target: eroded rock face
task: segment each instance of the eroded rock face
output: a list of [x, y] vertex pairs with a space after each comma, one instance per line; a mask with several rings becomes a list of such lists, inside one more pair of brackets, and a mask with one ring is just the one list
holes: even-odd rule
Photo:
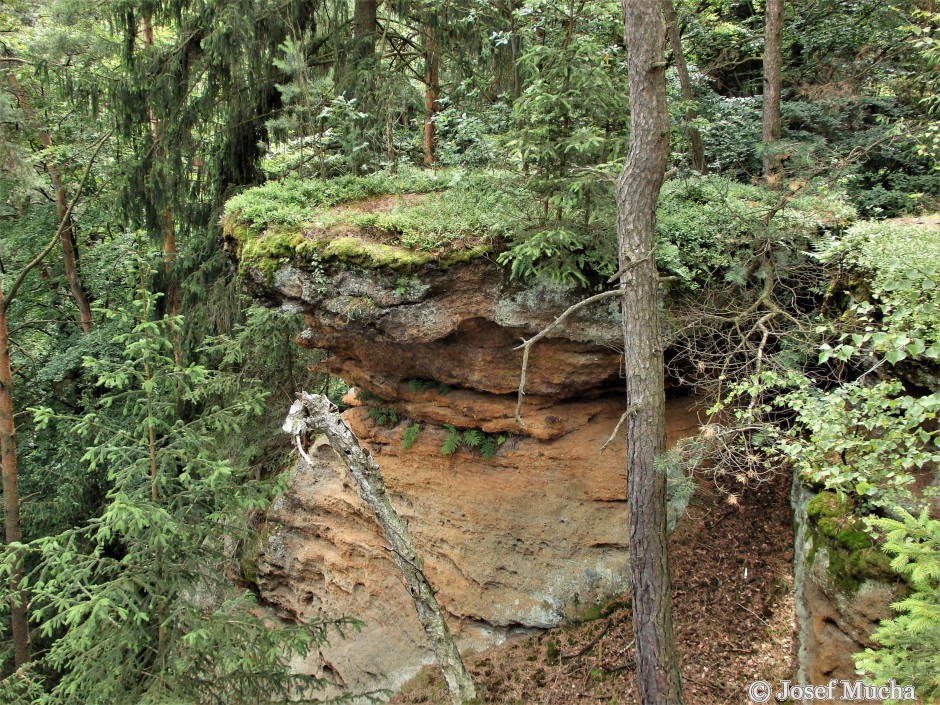
[[[531, 351], [522, 426], [514, 418], [521, 362], [520, 342], [541, 330], [586, 293], [546, 282], [525, 288], [508, 281], [503, 271], [484, 259], [443, 270], [430, 265], [412, 274], [365, 269], [336, 261], [284, 266], [270, 277], [256, 276], [258, 293], [304, 314], [308, 327], [299, 342], [331, 352], [321, 367], [362, 390], [344, 417], [380, 465], [398, 511], [405, 517], [432, 584], [462, 648], [484, 648], [515, 632], [553, 626], [621, 593], [628, 588], [624, 450], [622, 439], [601, 452], [623, 412], [619, 306], [610, 298], [571, 316]], [[432, 659], [408, 596], [376, 523], [358, 497], [345, 468], [327, 444], [319, 444], [310, 463], [299, 464], [286, 493], [269, 512], [258, 562], [260, 594], [287, 618], [304, 620], [348, 614], [367, 623], [361, 632], [335, 642], [298, 669], [327, 674], [349, 689], [395, 688]], [[488, 460], [466, 445], [451, 455], [442, 454], [447, 425], [505, 437], [495, 456]], [[698, 419], [687, 400], [670, 404], [670, 434], [673, 439], [698, 431]], [[369, 406], [395, 409], [397, 425], [380, 426], [370, 419]], [[413, 446], [405, 451], [401, 437], [413, 422], [423, 426]]]
[[874, 645], [870, 637], [880, 621], [895, 616], [890, 606], [901, 597], [902, 583], [888, 571], [866, 566], [864, 570], [850, 570], [846, 560], [851, 557], [844, 547], [826, 539], [818, 526], [819, 519], [808, 516], [807, 507], [816, 495], [801, 484], [795, 476], [792, 498], [796, 528], [794, 564], [796, 613], [799, 639], [797, 682], [802, 684], [825, 685], [832, 679], [854, 681], [858, 679], [852, 655]]
[[[490, 461], [465, 449], [447, 457], [440, 452], [446, 431], [432, 427], [425, 428], [409, 451], [400, 447], [405, 422], [391, 429], [374, 425], [363, 407], [346, 411], [345, 418], [379, 463], [398, 511], [405, 517], [432, 584], [462, 648], [478, 649], [499, 642], [512, 633], [554, 626], [566, 618], [576, 618], [628, 588], [624, 452], [622, 440], [599, 453], [620, 415], [612, 402], [605, 409], [573, 419], [574, 431], [552, 441], [521, 437], [510, 439]], [[260, 592], [286, 617], [303, 620], [346, 614], [367, 622], [362, 631], [332, 644], [302, 668], [317, 673], [328, 663], [332, 675], [352, 690], [399, 686], [432, 658], [409, 596], [388, 553], [379, 528], [357, 494], [342, 462], [324, 440], [315, 445], [311, 465], [301, 462], [292, 476], [289, 489], [269, 514], [258, 569]], [[672, 439], [698, 430], [698, 417], [686, 401], [670, 404], [670, 435]]]
[[[522, 353], [514, 349], [525, 338], [539, 331], [586, 294], [568, 286], [543, 281], [526, 288], [508, 282], [505, 271], [483, 258], [444, 270], [429, 265], [417, 274], [404, 275], [393, 271], [364, 269], [332, 261], [310, 272], [287, 266], [274, 274], [267, 295], [304, 313], [309, 327], [300, 343], [330, 351], [333, 355], [323, 367], [352, 383], [373, 393], [377, 384], [399, 382], [410, 379], [429, 379], [464, 389], [496, 395], [513, 394], [518, 386]], [[554, 402], [609, 386], [618, 380], [621, 363], [618, 347], [621, 334], [617, 301], [610, 299], [582, 310], [560, 325], [532, 354], [526, 387], [528, 394], [551, 397]]]

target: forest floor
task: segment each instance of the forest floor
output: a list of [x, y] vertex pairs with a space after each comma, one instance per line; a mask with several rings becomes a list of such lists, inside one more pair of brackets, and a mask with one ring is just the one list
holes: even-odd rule
[[[697, 491], [671, 539], [671, 564], [673, 583], [673, 617], [687, 705], [746, 704], [748, 684], [757, 679], [773, 682], [790, 677], [794, 669], [793, 537], [789, 499], [790, 478], [781, 477], [741, 494], [734, 506], [706, 482]], [[598, 620], [569, 625], [511, 641], [466, 658], [482, 703], [489, 705], [572, 705], [582, 703], [632, 704], [638, 702], [633, 672], [633, 640], [629, 595], [608, 605]], [[450, 703], [437, 668], [426, 667], [390, 702], [394, 705]]]

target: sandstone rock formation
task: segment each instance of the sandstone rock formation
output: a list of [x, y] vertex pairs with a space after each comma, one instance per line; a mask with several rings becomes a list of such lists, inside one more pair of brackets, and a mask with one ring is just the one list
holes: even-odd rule
[[[580, 417], [580, 427], [553, 442], [521, 437], [508, 441], [491, 461], [465, 448], [450, 456], [440, 454], [445, 430], [426, 427], [410, 450], [400, 448], [404, 422], [391, 429], [374, 425], [363, 407], [346, 412], [346, 419], [380, 464], [398, 511], [405, 517], [445, 611], [461, 647], [475, 649], [499, 642], [510, 634], [557, 625], [563, 618], [579, 618], [628, 587], [625, 523], [625, 483], [622, 442], [598, 453], [620, 415], [612, 403], [608, 409]], [[323, 441], [312, 454], [313, 466], [300, 461], [285, 493], [270, 512], [258, 568], [262, 595], [283, 615], [297, 620], [348, 614], [367, 622], [362, 631], [334, 643], [303, 668], [315, 672], [324, 667], [352, 690], [398, 686], [432, 658], [411, 603], [377, 526], [357, 495], [343, 463]], [[672, 436], [687, 434], [697, 429], [697, 416], [687, 403], [672, 403], [670, 417]]]
[[[794, 566], [797, 627], [799, 632], [798, 671], [796, 682], [807, 684], [825, 684], [832, 680], [858, 680], [852, 655], [874, 645], [870, 638], [880, 621], [894, 616], [890, 606], [899, 599], [904, 585], [889, 568], [887, 559], [868, 543], [865, 533], [858, 534], [859, 541], [846, 545], [854, 518], [835, 498], [834, 494], [825, 492], [818, 495], [804, 487], [795, 476], [792, 498], [796, 528]], [[829, 530], [826, 520], [836, 520], [839, 533]]]
[[[509, 280], [503, 270], [484, 258], [446, 268], [430, 264], [409, 272], [368, 268], [333, 259], [283, 262], [272, 274], [254, 270], [255, 294], [304, 314], [308, 327], [299, 342], [331, 353], [320, 366], [356, 387], [346, 419], [380, 464], [397, 509], [405, 518], [462, 648], [482, 648], [516, 632], [545, 628], [586, 613], [627, 589], [624, 446], [621, 440], [600, 453], [623, 411], [618, 306], [612, 299], [578, 313], [532, 350], [521, 428], [513, 419], [522, 353], [513, 349], [585, 295], [573, 288], [545, 282], [524, 287]], [[398, 686], [431, 658], [408, 596], [376, 526], [356, 494], [343, 465], [326, 443], [315, 447], [312, 464], [299, 463], [287, 491], [269, 512], [258, 562], [259, 593], [285, 617], [302, 620], [346, 614], [365, 621], [362, 631], [324, 649], [299, 669], [326, 674], [350, 690]], [[504, 440], [490, 460], [466, 443], [450, 456], [442, 453], [449, 426], [460, 431], [471, 429]], [[696, 432], [699, 421], [687, 398], [671, 402], [670, 437]], [[377, 424], [369, 408], [393, 409], [395, 421]], [[423, 428], [407, 451], [401, 439], [414, 422]]]

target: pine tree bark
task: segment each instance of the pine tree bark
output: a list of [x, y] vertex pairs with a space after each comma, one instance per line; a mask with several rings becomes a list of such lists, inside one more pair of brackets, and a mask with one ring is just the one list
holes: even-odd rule
[[667, 544], [665, 474], [656, 469], [655, 460], [665, 449], [665, 405], [662, 336], [660, 331], [658, 274], [653, 253], [656, 210], [669, 152], [669, 127], [663, 51], [665, 32], [659, 0], [621, 0], [625, 19], [624, 39], [627, 49], [631, 113], [631, 136], [627, 159], [616, 185], [619, 258], [621, 273], [624, 353], [627, 400], [627, 499], [637, 677], [640, 702], [644, 705], [682, 705], [682, 686], [674, 642], [671, 611], [671, 591]]
[[[60, 235], [63, 254], [63, 261], [68, 287], [79, 311], [80, 324], [84, 333], [89, 333], [94, 325], [90, 303], [79, 276], [75, 248], [75, 241], [73, 219], [69, 216], [66, 220], [67, 201], [65, 189], [59, 174], [52, 162], [46, 162], [45, 166], [55, 193], [58, 220], [66, 219]], [[43, 129], [19, 81], [12, 72], [7, 72], [7, 79], [20, 106], [27, 118], [38, 132], [43, 144], [47, 149], [51, 149], [53, 144], [50, 134]]]
[[461, 705], [475, 699], [475, 689], [471, 678], [466, 669], [435, 596], [435, 591], [423, 571], [423, 563], [413, 544], [407, 525], [392, 505], [379, 466], [368, 452], [364, 450], [332, 404], [325, 396], [302, 393], [300, 400], [292, 405], [283, 428], [294, 437], [302, 453], [308, 434], [322, 432], [347, 466], [356, 483], [359, 494], [373, 512], [389, 545], [395, 562], [405, 580], [419, 618], [443, 673], [453, 705]]
[[[15, 419], [13, 401], [12, 374], [9, 343], [8, 316], [9, 308], [29, 273], [43, 262], [61, 240], [61, 236], [70, 221], [73, 209], [87, 181], [95, 160], [104, 143], [110, 136], [110, 131], [98, 141], [71, 200], [59, 220], [56, 231], [42, 250], [19, 271], [9, 288], [5, 292], [3, 277], [0, 272], [0, 474], [2, 478], [4, 517], [4, 540], [7, 545], [20, 542], [22, 538], [15, 432]], [[28, 622], [28, 595], [21, 587], [24, 574], [20, 555], [18, 558], [9, 580], [10, 590], [15, 597], [14, 603], [11, 607], [11, 628], [14, 652], [14, 664], [18, 668], [30, 659], [30, 648]]]
[[780, 188], [782, 184], [782, 163], [779, 147], [781, 132], [782, 48], [783, 23], [784, 19], [784, 0], [765, 0], [765, 36], [763, 66], [763, 96], [762, 125], [763, 173], [765, 184], [771, 188]]
[[434, 28], [426, 19], [422, 30], [423, 36], [425, 99], [425, 114], [423, 144], [423, 160], [425, 165], [430, 166], [436, 162], [436, 131], [434, 119], [440, 108], [440, 93], [439, 56]]
[[[4, 296], [0, 280], [0, 466], [2, 473], [4, 520], [4, 538], [7, 545], [20, 542], [22, 538], [21, 528], [13, 401], [12, 394], [12, 375], [9, 348], [7, 313], [8, 302]], [[10, 577], [10, 590], [15, 602], [10, 606], [14, 661], [16, 669], [29, 661], [30, 652], [26, 594], [19, 588], [23, 578], [23, 563], [19, 559]]]
[[[666, 30], [672, 51], [680, 86], [683, 101], [692, 104], [695, 99], [693, 88], [681, 41], [678, 23], [678, 19], [673, 0], [662, 0], [662, 6], [666, 24]], [[698, 115], [694, 108], [688, 107], [684, 116], [684, 131], [689, 143], [690, 153], [693, 169], [703, 174], [707, 173], [703, 141], [700, 133], [694, 122]]]
[[[2, 478], [4, 517], [4, 540], [7, 545], [22, 541], [15, 432], [15, 422], [8, 324], [9, 307], [30, 272], [42, 263], [61, 240], [61, 235], [70, 221], [73, 209], [87, 181], [95, 160], [104, 143], [110, 136], [110, 131], [99, 140], [77, 186], [76, 191], [59, 220], [56, 231], [42, 250], [20, 270], [9, 289], [5, 291], [3, 277], [0, 272], [0, 474]], [[28, 620], [28, 594], [21, 588], [24, 572], [19, 556], [9, 580], [11, 594], [15, 595], [15, 602], [11, 607], [11, 627], [14, 651], [14, 663], [17, 668], [29, 661], [30, 651]]]

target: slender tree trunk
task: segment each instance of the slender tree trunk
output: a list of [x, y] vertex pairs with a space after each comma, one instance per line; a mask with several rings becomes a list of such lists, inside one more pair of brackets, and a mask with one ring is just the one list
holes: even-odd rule
[[[42, 250], [23, 267], [5, 293], [3, 278], [0, 272], [0, 474], [2, 478], [4, 517], [4, 541], [8, 545], [22, 540], [13, 400], [12, 374], [10, 356], [8, 322], [9, 305], [14, 299], [30, 271], [39, 266], [61, 240], [61, 236], [70, 221], [73, 209], [83, 189], [99, 151], [111, 134], [107, 133], [99, 140], [70, 201], [59, 219], [56, 231]], [[14, 663], [17, 668], [29, 661], [30, 651], [28, 620], [28, 595], [22, 587], [23, 575], [22, 557], [18, 556], [9, 581], [14, 603], [11, 607], [11, 627], [14, 651]]]
[[436, 131], [433, 119], [440, 109], [439, 57], [434, 28], [430, 22], [426, 21], [423, 28], [424, 46], [423, 45], [425, 67], [424, 72], [425, 94], [425, 115], [423, 145], [423, 160], [425, 165], [433, 165], [436, 161]]
[[306, 435], [313, 433], [324, 433], [331, 445], [347, 466], [356, 483], [360, 495], [373, 512], [389, 545], [396, 564], [405, 579], [419, 618], [443, 673], [453, 705], [461, 705], [476, 698], [473, 682], [463, 663], [435, 596], [435, 591], [424, 574], [422, 561], [414, 547], [407, 525], [392, 505], [379, 466], [367, 451], [363, 449], [354, 435], [325, 396], [303, 393], [300, 400], [293, 404], [283, 428], [294, 437], [302, 453]]
[[[69, 290], [79, 310], [81, 327], [84, 333], [90, 332], [93, 326], [93, 321], [90, 303], [79, 276], [76, 259], [73, 220], [69, 215], [61, 232], [61, 242], [63, 253], [63, 262]], [[38, 132], [45, 147], [50, 150], [53, 145], [51, 137], [42, 127], [30, 103], [17, 78], [12, 72], [7, 72], [7, 79], [25, 115]], [[47, 162], [45, 167], [55, 192], [57, 215], [60, 220], [66, 218], [67, 201], [65, 189], [59, 174], [52, 162]]]
[[765, 38], [763, 68], [763, 102], [762, 123], [763, 173], [766, 186], [779, 189], [782, 185], [782, 161], [779, 152], [779, 143], [781, 135], [781, 118], [782, 58], [782, 44], [784, 9], [784, 0], [766, 0], [765, 9]]
[[[4, 297], [0, 281], [0, 465], [2, 472], [5, 544], [19, 543], [22, 538], [20, 516], [20, 504], [15, 437], [15, 427], [12, 392], [12, 378], [7, 320], [7, 301]], [[30, 655], [29, 635], [27, 611], [27, 595], [19, 589], [23, 578], [23, 567], [20, 557], [10, 577], [10, 588], [15, 601], [11, 608], [11, 627], [14, 655], [14, 665], [18, 668], [29, 661]]]
[[[683, 101], [692, 104], [695, 99], [693, 88], [682, 46], [674, 0], [661, 0], [666, 24], [666, 30], [672, 50], [681, 90]], [[684, 131], [689, 142], [693, 169], [703, 174], [707, 173], [703, 141], [700, 133], [694, 122], [698, 115], [694, 108], [688, 107], [684, 116]]]
[[674, 642], [671, 612], [671, 591], [667, 549], [665, 475], [654, 466], [657, 458], [665, 449], [665, 406], [662, 338], [660, 330], [658, 274], [653, 254], [656, 208], [669, 153], [669, 127], [663, 50], [665, 29], [658, 0], [623, 0], [631, 111], [631, 140], [625, 165], [617, 183], [617, 227], [622, 288], [623, 330], [627, 399], [627, 498], [637, 676], [640, 702], [644, 705], [682, 705], [682, 688]]
[[[168, 201], [165, 206], [162, 227], [163, 270], [166, 278], [165, 307], [168, 315], [175, 316], [179, 314], [182, 304], [182, 296], [176, 271], [177, 253], [174, 213], [172, 201]], [[155, 113], [153, 106], [148, 106], [149, 125], [155, 154], [158, 158], [162, 151], [161, 140], [166, 137], [161, 134], [162, 126]], [[142, 37], [145, 47], [153, 47], [155, 42], [152, 18], [149, 14], [142, 14], [140, 24]], [[179, 329], [173, 327], [172, 335], [175, 363], [180, 364], [182, 360], [182, 347]]]

